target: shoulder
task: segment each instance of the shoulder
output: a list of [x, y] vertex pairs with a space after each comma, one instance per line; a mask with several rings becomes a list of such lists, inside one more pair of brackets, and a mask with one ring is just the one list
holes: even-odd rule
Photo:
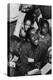
[[51, 37], [48, 33], [45, 38], [47, 39], [45, 40], [50, 40], [51, 38]]

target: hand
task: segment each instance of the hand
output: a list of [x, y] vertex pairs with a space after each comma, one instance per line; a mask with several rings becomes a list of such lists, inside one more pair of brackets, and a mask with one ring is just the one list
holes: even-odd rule
[[15, 68], [16, 65], [15, 62], [10, 61], [9, 64], [8, 62], [9, 67]]
[[21, 33], [24, 38], [26, 34], [24, 31], [24, 30], [22, 30]]
[[35, 40], [35, 45], [38, 45], [38, 40]]
[[20, 57], [14, 56], [14, 59], [13, 57], [12, 62], [16, 62], [19, 58]]
[[30, 58], [28, 58], [28, 62], [34, 62], [34, 59]]

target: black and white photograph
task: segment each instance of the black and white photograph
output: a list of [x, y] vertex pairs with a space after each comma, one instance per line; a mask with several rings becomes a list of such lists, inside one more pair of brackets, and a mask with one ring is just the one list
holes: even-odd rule
[[7, 6], [7, 35], [8, 33], [7, 38], [8, 38], [7, 41], [8, 39], [7, 43], [8, 47], [7, 60], [7, 72], [8, 76], [13, 77], [18, 76], [16, 77], [21, 76], [31, 76], [35, 75], [33, 76], [40, 75], [51, 75], [52, 73], [52, 13], [51, 15], [52, 11], [52, 6], [48, 5], [44, 5], [28, 4], [24, 4], [12, 3], [8, 3]]

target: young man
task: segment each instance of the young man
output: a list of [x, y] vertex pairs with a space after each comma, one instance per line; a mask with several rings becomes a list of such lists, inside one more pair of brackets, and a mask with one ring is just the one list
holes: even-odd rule
[[[40, 62], [38, 62], [39, 59], [38, 59], [38, 56], [39, 56], [39, 51], [38, 50], [39, 50], [39, 47], [37, 48], [37, 41], [36, 41], [36, 44], [33, 43], [33, 41], [34, 39], [32, 40], [31, 38], [34, 37], [35, 33], [36, 32], [34, 28], [31, 28], [27, 31], [28, 34], [27, 34], [27, 37], [29, 39], [29, 41], [27, 40], [27, 41], [22, 41], [22, 44], [20, 45], [20, 61], [22, 62], [20, 63], [19, 69], [22, 74], [22, 75], [28, 74], [28, 71], [33, 70], [33, 69], [38, 69], [39, 70], [39, 67], [40, 67]], [[31, 38], [28, 37], [31, 37]], [[37, 39], [37, 38], [34, 38]], [[36, 65], [35, 65], [36, 62]], [[31, 35], [33, 35], [31, 36]], [[34, 31], [35, 31], [35, 32]], [[34, 32], [34, 33], [33, 33]]]

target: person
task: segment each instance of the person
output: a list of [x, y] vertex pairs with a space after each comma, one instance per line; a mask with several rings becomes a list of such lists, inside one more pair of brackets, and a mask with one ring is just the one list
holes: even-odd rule
[[[49, 24], [47, 20], [43, 19], [40, 23], [40, 27], [39, 25], [40, 29], [40, 32], [38, 33], [39, 37], [39, 44], [40, 50], [42, 54], [42, 60], [41, 58], [42, 62], [42, 65], [40, 66], [44, 66], [48, 60], [48, 55], [49, 57], [48, 50], [48, 49], [51, 45], [51, 37], [49, 33]], [[45, 58], [45, 56], [46, 56], [46, 57]]]
[[9, 50], [8, 57], [8, 71], [9, 71], [8, 75], [11, 76], [16, 76], [16, 64], [18, 60], [19, 62], [19, 44], [20, 46], [19, 41], [21, 40], [17, 37], [13, 35], [10, 37], [10, 40]]
[[[35, 69], [39, 69], [40, 66], [40, 62], [38, 62], [38, 56], [39, 56], [39, 47], [37, 48], [37, 44], [35, 45], [34, 43], [32, 43], [33, 41], [31, 42], [32, 39], [31, 38], [33, 37], [31, 36], [31, 38], [29, 38], [30, 37], [30, 35], [33, 35], [34, 38], [34, 34], [36, 33], [34, 31], [36, 30], [34, 28], [29, 28], [27, 31], [28, 34], [27, 35], [28, 35], [28, 38], [29, 40], [26, 41], [22, 41], [20, 46], [20, 52], [19, 53], [20, 54], [20, 65], [19, 65], [19, 70], [22, 73], [22, 75], [27, 75], [29, 70], [29, 71], [35, 68]], [[29, 32], [31, 32], [29, 36]], [[36, 66], [35, 63], [36, 63]], [[36, 38], [36, 39], [38, 39]], [[37, 41], [36, 42], [37, 43]], [[33, 32], [34, 32], [34, 33]], [[18, 65], [17, 66], [18, 66]]]
[[[51, 37], [49, 31], [49, 24], [47, 20], [43, 19], [40, 23], [40, 27], [39, 25], [40, 29], [39, 35], [41, 39], [44, 39], [42, 41], [46, 43], [48, 46], [48, 48], [51, 44]], [[48, 42], [49, 40], [50, 44]]]
[[24, 22], [24, 28], [23, 26], [20, 30], [20, 34], [19, 35], [21, 39], [26, 39], [26, 33], [28, 29], [32, 27], [32, 21], [30, 19], [26, 19]]

